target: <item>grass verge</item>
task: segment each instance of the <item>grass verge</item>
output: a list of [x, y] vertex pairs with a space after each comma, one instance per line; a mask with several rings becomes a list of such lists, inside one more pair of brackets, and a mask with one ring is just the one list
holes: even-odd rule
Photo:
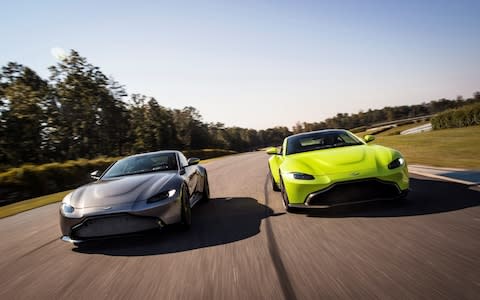
[[40, 207], [46, 205], [61, 201], [65, 195], [66, 195], [72, 190], [67, 190], [69, 191], [65, 191], [43, 196], [22, 201], [7, 205], [0, 208], [0, 219], [6, 217], [10, 216], [29, 210]]
[[376, 137], [375, 143], [399, 150], [405, 157], [410, 164], [414, 163], [442, 167], [462, 168], [473, 169], [480, 169], [480, 126], [474, 126], [461, 128], [437, 130], [422, 133], [406, 135], [380, 136]]

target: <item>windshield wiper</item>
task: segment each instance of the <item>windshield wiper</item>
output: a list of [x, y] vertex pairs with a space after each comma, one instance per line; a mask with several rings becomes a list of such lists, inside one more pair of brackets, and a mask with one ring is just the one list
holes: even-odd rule
[[334, 148], [339, 147], [352, 146], [356, 145], [360, 145], [360, 143], [343, 143], [341, 144], [334, 144], [333, 146]]

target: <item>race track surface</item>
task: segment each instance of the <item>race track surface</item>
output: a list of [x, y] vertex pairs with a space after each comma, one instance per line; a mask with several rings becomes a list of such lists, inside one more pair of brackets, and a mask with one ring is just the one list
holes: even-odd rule
[[467, 186], [412, 176], [411, 185], [413, 190], [405, 202], [378, 202], [331, 210], [286, 214], [279, 193], [272, 191], [267, 174], [267, 156], [262, 152], [253, 152], [215, 160], [206, 165], [209, 175], [212, 200], [193, 209], [193, 228], [187, 232], [179, 232], [172, 229], [120, 239], [97, 242], [78, 248], [59, 240], [58, 203], [0, 220], [0, 299], [307, 299], [480, 299], [480, 192]]

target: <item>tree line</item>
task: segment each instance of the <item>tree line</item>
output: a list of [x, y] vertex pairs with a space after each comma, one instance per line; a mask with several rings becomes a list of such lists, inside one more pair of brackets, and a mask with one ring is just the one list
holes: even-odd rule
[[0, 74], [0, 167], [16, 166], [26, 163], [41, 163], [82, 158], [93, 158], [101, 156], [121, 156], [133, 153], [166, 149], [192, 149], [213, 148], [245, 151], [266, 145], [281, 143], [282, 138], [291, 133], [287, 127], [277, 127], [264, 130], [256, 130], [237, 127], [227, 127], [221, 123], [204, 123], [199, 111], [193, 107], [186, 107], [182, 109], [171, 109], [163, 106], [154, 98], [139, 94], [127, 95], [123, 86], [105, 75], [99, 68], [91, 64], [77, 52], [72, 50], [69, 56], [49, 69], [49, 79], [43, 79], [29, 67], [12, 62], [2, 67]]
[[16, 166], [26, 163], [39, 163], [105, 156], [120, 156], [141, 152], [165, 149], [192, 149], [213, 148], [246, 151], [269, 145], [279, 145], [283, 138], [293, 133], [325, 128], [351, 128], [401, 118], [425, 115], [460, 106], [473, 101], [480, 101], [480, 93], [475, 93], [474, 98], [450, 100], [444, 99], [418, 105], [408, 106], [392, 107], [353, 114], [341, 114], [317, 123], [297, 123], [292, 130], [282, 126], [261, 130], [236, 127], [227, 127], [221, 123], [205, 123], [200, 113], [196, 108], [189, 106], [182, 109], [173, 109], [162, 106], [155, 98], [139, 94], [128, 95], [122, 85], [105, 75], [98, 67], [91, 64], [77, 52], [72, 50], [66, 58], [49, 68], [49, 79], [42, 78], [30, 68], [15, 62], [11, 62], [2, 67], [0, 74], [0, 167]]
[[339, 113], [334, 117], [327, 119], [323, 121], [310, 123], [306, 122], [297, 122], [293, 127], [293, 133], [305, 132], [315, 130], [319, 130], [329, 128], [339, 128], [352, 129], [365, 126], [368, 127], [378, 123], [393, 121], [409, 118], [432, 115], [446, 110], [453, 109], [480, 102], [480, 92], [475, 92], [472, 98], [463, 99], [462, 95], [453, 100], [443, 98], [438, 100], [434, 100], [427, 103], [407, 106], [385, 107], [381, 109], [370, 109], [366, 112], [361, 111], [355, 114]]

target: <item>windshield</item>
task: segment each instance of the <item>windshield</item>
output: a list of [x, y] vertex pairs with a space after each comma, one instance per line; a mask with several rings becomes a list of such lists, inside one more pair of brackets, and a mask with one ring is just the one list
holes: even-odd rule
[[309, 134], [304, 134], [288, 138], [287, 143], [287, 148], [286, 155], [291, 154], [304, 152], [323, 149], [348, 146], [359, 145], [363, 144], [358, 138], [351, 134], [346, 131], [325, 131], [323, 132], [316, 132]]
[[156, 153], [158, 154], [153, 154], [129, 157], [123, 159], [118, 161], [110, 168], [108, 170], [102, 178], [108, 178], [122, 176], [145, 173], [152, 172], [164, 171], [177, 170], [177, 164], [176, 157], [175, 153]]

